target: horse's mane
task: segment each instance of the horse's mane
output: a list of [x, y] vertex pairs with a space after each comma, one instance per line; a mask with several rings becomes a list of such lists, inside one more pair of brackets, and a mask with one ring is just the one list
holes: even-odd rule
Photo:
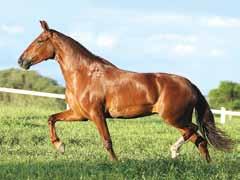
[[112, 63], [105, 59], [101, 57], [94, 54], [81, 44], [77, 41], [70, 37], [62, 33], [55, 30], [51, 29], [51, 32], [57, 34], [58, 38], [59, 37], [72, 48], [76, 49], [77, 50], [83, 55], [84, 55], [94, 61], [96, 61], [106, 65], [110, 65], [111, 66], [116, 67], [116, 66], [112, 64]]

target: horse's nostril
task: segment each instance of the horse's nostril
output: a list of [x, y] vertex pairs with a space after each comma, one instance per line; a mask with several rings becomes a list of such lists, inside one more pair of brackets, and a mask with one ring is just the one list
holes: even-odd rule
[[18, 63], [20, 65], [21, 65], [23, 61], [19, 58]]

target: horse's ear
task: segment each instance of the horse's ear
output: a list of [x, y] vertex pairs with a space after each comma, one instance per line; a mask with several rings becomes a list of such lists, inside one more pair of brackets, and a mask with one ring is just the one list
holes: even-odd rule
[[41, 27], [42, 27], [44, 31], [48, 31], [49, 29], [49, 27], [46, 21], [42, 20], [40, 20]]

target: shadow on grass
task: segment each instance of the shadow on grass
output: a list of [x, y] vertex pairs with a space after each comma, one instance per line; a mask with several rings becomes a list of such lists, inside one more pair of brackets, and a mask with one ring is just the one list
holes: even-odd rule
[[204, 162], [185, 160], [173, 160], [165, 158], [161, 158], [159, 159], [135, 160], [130, 159], [122, 160], [118, 162], [103, 161], [99, 162], [94, 162], [91, 160], [82, 162], [80, 161], [66, 161], [60, 160], [45, 162], [35, 162], [0, 164], [0, 179], [71, 179], [185, 179], [237, 179], [240, 177], [239, 173], [240, 161], [229, 161], [222, 164], [216, 163], [208, 164]]

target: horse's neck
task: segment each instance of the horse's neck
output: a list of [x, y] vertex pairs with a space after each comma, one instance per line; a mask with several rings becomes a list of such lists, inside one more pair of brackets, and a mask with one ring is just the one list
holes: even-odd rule
[[114, 69], [117, 67], [115, 66], [109, 62], [94, 55], [84, 47], [77, 42], [69, 38], [64, 36], [62, 38], [58, 33], [54, 42], [56, 51], [56, 59], [58, 62], [60, 66], [66, 82], [66, 85], [71, 84], [74, 78], [74, 74], [78, 73], [78, 78], [85, 78], [91, 70], [91, 66], [92, 64], [102, 66], [109, 66], [113, 68]]

